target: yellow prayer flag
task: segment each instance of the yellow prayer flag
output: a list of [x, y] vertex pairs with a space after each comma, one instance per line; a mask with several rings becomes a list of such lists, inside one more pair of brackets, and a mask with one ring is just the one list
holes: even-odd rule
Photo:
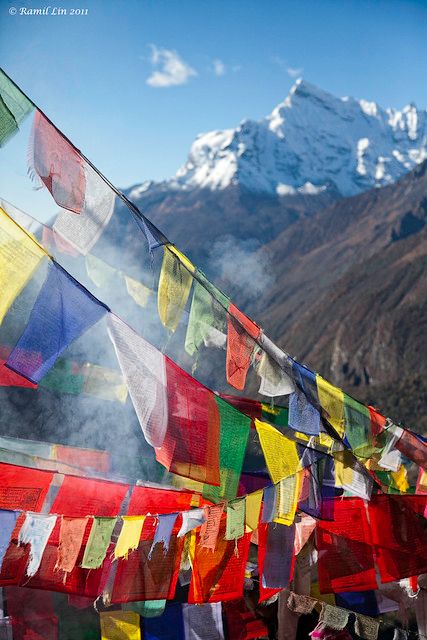
[[354, 475], [352, 467], [348, 463], [348, 452], [346, 451], [344, 452], [339, 452], [334, 455], [335, 473], [335, 486], [343, 489], [344, 485], [351, 486], [353, 482], [353, 477]]
[[158, 308], [160, 319], [163, 325], [174, 333], [178, 325], [180, 318], [188, 299], [190, 292], [193, 279], [191, 274], [185, 267], [177, 256], [178, 251], [170, 245], [166, 245], [164, 249], [164, 256], [159, 280], [158, 293]]
[[167, 245], [170, 251], [176, 255], [180, 261], [191, 273], [195, 273], [195, 268], [191, 261], [173, 245], [169, 244], [171, 245]]
[[101, 640], [141, 640], [140, 623], [140, 617], [138, 613], [131, 611], [115, 611], [111, 612], [100, 612], [101, 634]]
[[301, 490], [303, 475], [304, 471], [299, 471], [299, 472], [280, 481], [278, 488], [278, 497], [276, 507], [277, 512], [274, 518], [274, 522], [289, 526], [293, 524], [295, 516], [299, 497]]
[[117, 272], [117, 270], [109, 265], [99, 258], [93, 255], [89, 254], [85, 256], [85, 262], [87, 274], [96, 286], [101, 288], [110, 286], [114, 277]]
[[122, 516], [123, 524], [114, 552], [114, 559], [123, 558], [124, 556], [127, 560], [129, 552], [134, 550], [138, 547], [144, 522], [146, 516]]
[[257, 419], [255, 421], [256, 427], [266, 462], [269, 473], [273, 483], [277, 483], [283, 478], [293, 475], [299, 470], [300, 466], [296, 443], [282, 434], [272, 426]]
[[336, 387], [320, 376], [321, 375], [316, 374], [316, 381], [319, 400], [328, 420], [331, 425], [337, 432], [340, 437], [344, 437], [344, 394], [342, 390]]
[[259, 490], [246, 496], [246, 512], [245, 516], [246, 524], [252, 530], [257, 529], [259, 521], [259, 517], [263, 495], [263, 491]]
[[151, 293], [150, 289], [137, 280], [134, 279], [129, 276], [125, 275], [124, 277], [127, 290], [128, 293], [139, 306], [144, 307], [148, 304], [149, 298]]
[[4, 210], [0, 207], [0, 324], [14, 301], [31, 277], [43, 258], [49, 256], [42, 246], [37, 242], [33, 236], [19, 226]]
[[405, 493], [409, 488], [409, 484], [407, 478], [407, 472], [405, 466], [401, 465], [397, 472], [391, 472], [391, 476], [393, 480], [395, 486], [401, 493]]

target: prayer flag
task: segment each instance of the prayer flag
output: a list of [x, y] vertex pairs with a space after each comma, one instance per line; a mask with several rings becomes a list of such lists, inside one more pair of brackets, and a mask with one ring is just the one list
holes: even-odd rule
[[269, 355], [265, 352], [263, 352], [257, 368], [257, 374], [261, 377], [261, 382], [259, 390], [259, 394], [271, 397], [289, 395], [295, 391], [295, 386], [293, 382], [289, 377]]
[[163, 354], [137, 334], [118, 317], [110, 312], [108, 319], [109, 334], [114, 346], [118, 361], [127, 384], [132, 401], [145, 438], [152, 447], [162, 447], [168, 424], [167, 384], [165, 358]]
[[164, 612], [159, 618], [150, 618], [144, 619], [144, 631], [143, 636], [144, 640], [186, 640], [184, 634], [182, 605], [178, 603], [170, 603], [168, 602]]
[[318, 395], [320, 404], [328, 421], [340, 437], [344, 437], [344, 394], [342, 390], [336, 387], [317, 374], [316, 377]]
[[288, 420], [289, 426], [296, 431], [304, 433], [304, 434], [318, 436], [320, 431], [320, 414], [316, 407], [311, 404], [304, 393], [299, 390], [297, 390], [289, 396], [289, 416]]
[[171, 514], [163, 514], [158, 516], [158, 523], [156, 529], [155, 534], [148, 558], [151, 560], [152, 554], [155, 548], [157, 543], [162, 543], [164, 555], [169, 551], [169, 545], [172, 533], [178, 514], [176, 513]]
[[264, 562], [260, 578], [264, 587], [274, 589], [286, 588], [289, 584], [293, 572], [294, 552], [295, 525], [288, 526], [284, 526], [273, 523], [267, 524], [267, 531]]
[[57, 517], [56, 515], [48, 515], [27, 513], [23, 524], [18, 535], [18, 545], [26, 544], [30, 544], [30, 551], [29, 560], [26, 573], [29, 577], [34, 576], [39, 568], [46, 545], [55, 525]]
[[193, 297], [189, 315], [185, 343], [185, 350], [190, 355], [194, 355], [212, 334], [214, 329], [221, 332], [225, 332], [226, 328], [226, 313], [224, 309], [206, 289], [199, 282], [195, 281]]
[[292, 371], [294, 378], [294, 380], [299, 389], [305, 394], [309, 402], [315, 407], [319, 409], [319, 400], [316, 379], [316, 374], [306, 367], [293, 360], [292, 363]]
[[141, 640], [140, 621], [140, 615], [131, 611], [114, 611], [110, 612], [100, 612], [101, 634], [101, 640]]
[[372, 440], [371, 419], [371, 415], [367, 407], [344, 393], [344, 408], [345, 430], [346, 438], [352, 449], [360, 457], [369, 457], [374, 451]]
[[245, 534], [245, 498], [240, 498], [240, 499], [232, 501], [228, 503], [226, 513], [227, 517], [225, 537], [226, 540], [232, 540], [240, 538]]
[[59, 538], [58, 556], [56, 568], [66, 572], [70, 572], [74, 569], [80, 550], [83, 540], [88, 520], [87, 518], [70, 518], [63, 516], [61, 518]]
[[88, 540], [86, 546], [81, 565], [82, 569], [96, 569], [101, 567], [106, 555], [110, 542], [113, 531], [117, 521], [116, 517], [112, 518], [100, 517], [94, 517]]
[[183, 604], [182, 609], [185, 633], [185, 640], [224, 640], [224, 634], [222, 618], [222, 604], [220, 602], [211, 604], [197, 605]]
[[274, 522], [289, 526], [293, 524], [294, 520], [301, 488], [304, 471], [300, 471], [297, 473], [282, 479], [281, 479], [278, 485], [278, 497]]
[[114, 559], [123, 558], [128, 558], [129, 552], [134, 551], [138, 547], [144, 522], [146, 516], [122, 516], [122, 527], [115, 547], [114, 554]]
[[143, 284], [137, 280], [126, 275], [124, 275], [124, 278], [128, 294], [131, 296], [135, 303], [142, 307], [146, 307], [148, 303], [151, 294], [151, 290]]
[[200, 542], [201, 546], [211, 550], [215, 550], [217, 540], [223, 512], [224, 508], [224, 503], [203, 508], [208, 516], [200, 531]]
[[3, 560], [10, 543], [12, 534], [16, 525], [17, 517], [18, 519], [19, 512], [0, 509], [0, 571], [2, 566]]
[[263, 491], [263, 506], [261, 516], [261, 523], [267, 523], [272, 522], [274, 518], [276, 513], [277, 495], [277, 490], [275, 485], [270, 485], [265, 487]]
[[181, 514], [182, 518], [182, 522], [181, 527], [177, 535], [181, 537], [185, 535], [190, 531], [204, 524], [206, 520], [205, 512], [203, 508], [199, 508], [197, 509], [193, 509], [189, 511], [183, 511]]
[[158, 308], [160, 319], [163, 325], [173, 333], [176, 329], [189, 296], [193, 279], [192, 275], [194, 268], [189, 261], [181, 259], [184, 257], [171, 245], [166, 245], [164, 249], [164, 256], [159, 280], [158, 293]]
[[3, 147], [18, 130], [20, 124], [33, 109], [34, 105], [6, 75], [0, 69], [0, 147]]
[[273, 483], [278, 483], [281, 479], [295, 474], [300, 468], [300, 462], [296, 443], [282, 434], [276, 429], [267, 423], [255, 420], [256, 427], [269, 473]]
[[7, 366], [19, 374], [24, 376], [33, 382], [38, 383], [54, 364], [59, 355], [75, 340], [94, 324], [99, 321], [106, 312], [109, 309], [95, 298], [59, 265], [52, 260], [49, 264], [48, 274], [35, 303], [23, 334], [7, 360]]
[[27, 283], [43, 259], [48, 256], [46, 252], [31, 235], [19, 226], [4, 210], [0, 207], [0, 324], [14, 301]]
[[243, 390], [245, 386], [247, 372], [251, 362], [251, 358], [255, 345], [255, 340], [260, 336], [260, 328], [231, 303], [228, 312], [227, 358], [226, 365], [226, 370], [227, 382], [238, 390]]
[[253, 530], [257, 529], [258, 525], [263, 495], [263, 490], [258, 490], [246, 496], [246, 513], [245, 511], [246, 525]]

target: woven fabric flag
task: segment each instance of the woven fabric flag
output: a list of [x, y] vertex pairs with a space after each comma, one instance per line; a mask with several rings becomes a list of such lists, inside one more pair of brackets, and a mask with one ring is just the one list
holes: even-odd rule
[[[125, 403], [128, 395], [128, 391], [127, 386], [122, 375], [117, 371], [89, 363], [85, 363], [80, 369], [84, 382], [83, 392], [90, 395], [106, 400], [113, 401], [117, 401], [121, 403]], [[76, 377], [80, 376], [77, 373]]]
[[272, 522], [274, 518], [276, 513], [277, 497], [277, 490], [276, 485], [270, 485], [265, 487], [263, 491], [263, 505], [261, 515], [261, 523], [267, 523]]
[[222, 604], [220, 602], [211, 604], [197, 605], [183, 604], [182, 609], [185, 635], [185, 640], [224, 640], [224, 634], [222, 616]]
[[246, 525], [252, 529], [252, 530], [256, 530], [258, 526], [263, 494], [263, 490], [258, 490], [246, 496], [246, 506], [245, 519]]
[[[154, 600], [140, 601], [125, 603], [124, 602], [122, 606], [124, 611], [133, 611], [137, 613], [142, 617], [147, 618], [156, 618], [164, 615], [166, 607], [166, 599], [162, 599], [160, 600]], [[144, 620], [144, 630], [146, 630], [146, 625]]]
[[225, 332], [227, 324], [226, 312], [206, 288], [202, 286], [199, 282], [195, 281], [193, 296], [189, 315], [185, 343], [185, 350], [190, 355], [194, 355], [200, 348], [202, 344], [210, 343], [214, 331]]
[[127, 384], [132, 401], [145, 438], [151, 446], [158, 447], [162, 445], [168, 425], [168, 413], [166, 371], [165, 358], [160, 352], [138, 335], [118, 317], [110, 313], [108, 319], [109, 334], [114, 346], [119, 364]]
[[335, 466], [335, 479], [337, 487], [341, 487], [352, 495], [358, 496], [369, 501], [373, 488], [373, 479], [368, 473], [364, 471], [360, 464], [358, 464], [351, 452], [347, 450], [334, 454]]
[[372, 441], [371, 420], [371, 416], [369, 408], [344, 393], [344, 408], [345, 430], [346, 437], [353, 451], [360, 457], [367, 457], [371, 456], [374, 450]]
[[245, 498], [240, 498], [240, 499], [229, 502], [227, 506], [226, 517], [227, 515], [225, 538], [227, 540], [234, 540], [243, 537], [245, 533]]
[[306, 395], [302, 392], [297, 390], [289, 396], [289, 416], [288, 420], [289, 426], [296, 431], [309, 435], [317, 436], [320, 432], [320, 415], [318, 410], [308, 401]]
[[136, 550], [139, 544], [145, 518], [145, 516], [122, 516], [123, 524], [114, 551], [114, 559], [123, 558], [128, 558], [129, 552]]
[[193, 279], [194, 267], [185, 257], [171, 245], [167, 245], [164, 250], [164, 256], [159, 280], [158, 291], [158, 308], [160, 320], [164, 326], [172, 332], [176, 330], [189, 296]]
[[111, 612], [100, 612], [101, 636], [101, 640], [141, 640], [140, 621], [140, 615], [131, 611], [115, 611]]
[[292, 380], [266, 352], [263, 352], [259, 363], [257, 367], [257, 373], [261, 379], [259, 393], [268, 397], [272, 397], [288, 395], [295, 391], [295, 386]]
[[126, 275], [124, 275], [124, 278], [128, 294], [131, 296], [135, 303], [142, 307], [146, 307], [152, 292], [149, 288], [137, 280]]
[[116, 517], [112, 518], [106, 517], [94, 517], [88, 540], [86, 546], [81, 565], [82, 568], [87, 569], [96, 569], [101, 567], [106, 555], [111, 539], [112, 534], [117, 521]]
[[[85, 182], [84, 198], [79, 211], [71, 212], [75, 209], [61, 205], [63, 207], [56, 219], [53, 226], [53, 231], [81, 254], [86, 255], [96, 243], [110, 220], [114, 210], [115, 200], [115, 193], [98, 174], [94, 169], [84, 162], [83, 167]], [[75, 213], [81, 214], [76, 217]]]
[[219, 454], [220, 438], [220, 413], [217, 406], [215, 394], [166, 357], [166, 368], [168, 403], [168, 427], [161, 447], [156, 449], [156, 459], [170, 471], [177, 474], [200, 482], [220, 486]]
[[260, 328], [231, 303], [228, 310], [227, 358], [226, 363], [226, 372], [227, 382], [238, 390], [243, 390], [245, 386], [247, 372], [249, 368], [253, 351], [255, 346], [255, 340], [260, 336]]
[[85, 255], [85, 264], [87, 273], [89, 277], [96, 286], [100, 288], [104, 288], [112, 285], [115, 276], [118, 271], [99, 258], [91, 254]]
[[33, 110], [34, 106], [32, 102], [9, 80], [2, 70], [0, 70], [0, 147], [3, 147], [18, 130], [21, 123], [29, 113]]
[[206, 520], [205, 512], [203, 508], [199, 508], [197, 509], [193, 509], [189, 511], [185, 511], [181, 513], [182, 517], [182, 523], [179, 531], [177, 535], [181, 537], [185, 535], [190, 531], [204, 524]]
[[18, 545], [26, 544], [30, 544], [30, 551], [29, 560], [26, 572], [29, 577], [34, 576], [39, 568], [46, 545], [56, 523], [57, 515], [48, 515], [28, 513], [18, 535]]
[[295, 526], [284, 526], [273, 523], [267, 524], [267, 533], [263, 568], [261, 577], [262, 583], [265, 588], [279, 589], [288, 587], [293, 572], [294, 550]]
[[238, 411], [233, 407], [222, 399], [215, 395], [215, 401], [219, 410], [220, 418], [220, 450], [219, 454], [220, 486], [216, 487], [205, 484], [203, 488], [203, 496], [213, 502], [219, 502], [222, 500], [229, 500], [236, 497], [248, 439], [250, 430], [251, 419]]
[[184, 632], [182, 608], [181, 603], [168, 603], [164, 612], [160, 617], [144, 619], [144, 631], [143, 636], [144, 640], [185, 640]]
[[269, 473], [273, 483], [278, 483], [281, 479], [295, 474], [300, 467], [300, 463], [296, 443], [285, 436], [273, 427], [267, 423], [255, 420], [256, 427]]
[[88, 520], [85, 518], [68, 518], [62, 515], [60, 526], [58, 554], [56, 568], [66, 572], [70, 572], [74, 569], [80, 550], [83, 540]]
[[298, 387], [306, 396], [309, 402], [315, 407], [319, 409], [319, 399], [317, 389], [316, 374], [304, 366], [293, 360], [292, 363], [292, 372], [295, 382]]
[[344, 394], [342, 390], [336, 387], [317, 374], [316, 377], [318, 395], [320, 404], [327, 420], [335, 430], [340, 437], [344, 437]]
[[302, 481], [304, 472], [301, 471], [279, 481], [278, 490], [278, 498], [276, 508], [277, 510], [274, 518], [274, 522], [284, 525], [291, 526], [294, 521], [299, 497], [301, 489]]
[[211, 550], [215, 550], [217, 540], [224, 508], [224, 503], [204, 508], [207, 515], [206, 521], [203, 525], [200, 531], [200, 544], [201, 546]]
[[29, 233], [22, 228], [0, 207], [0, 324], [15, 299], [22, 290], [44, 258], [48, 256], [46, 252]]
[[405, 457], [413, 462], [427, 472], [427, 444], [407, 429], [404, 429], [399, 439], [396, 441], [395, 446]]
[[3, 560], [9, 546], [11, 539], [12, 534], [16, 525], [17, 517], [18, 519], [19, 512], [0, 509], [0, 571], [2, 566]]
[[328, 627], [332, 629], [339, 630], [344, 629], [348, 622], [349, 618], [350, 612], [344, 609], [332, 606], [326, 603], [322, 603], [322, 608], [319, 619], [322, 622]]
[[[134, 215], [134, 219], [139, 228], [145, 236], [150, 254], [153, 255], [153, 250], [161, 246], [169, 243], [166, 237], [155, 227], [151, 221], [147, 219], [144, 215], [139, 212], [139, 215]], [[131, 212], [135, 213], [132, 209]]]
[[158, 516], [158, 523], [156, 529], [155, 534], [149, 554], [147, 559], [151, 560], [154, 550], [157, 544], [161, 543], [163, 547], [163, 551], [165, 556], [169, 549], [169, 545], [172, 534], [173, 529], [178, 515], [176, 512], [171, 514], [163, 514]]
[[9, 368], [33, 382], [38, 383], [54, 364], [59, 355], [75, 340], [94, 324], [99, 321], [109, 309], [95, 298], [59, 265], [54, 261], [50, 261], [47, 276], [34, 305], [26, 327], [17, 344], [9, 356], [7, 362]]
[[354, 627], [357, 635], [364, 640], [377, 640], [380, 625], [380, 621], [360, 614], [356, 614]]
[[85, 198], [86, 180], [83, 160], [77, 151], [44, 116], [40, 111], [36, 110], [33, 125], [30, 144], [30, 171], [37, 175], [51, 193], [55, 201], [59, 206], [78, 214], [83, 210]]

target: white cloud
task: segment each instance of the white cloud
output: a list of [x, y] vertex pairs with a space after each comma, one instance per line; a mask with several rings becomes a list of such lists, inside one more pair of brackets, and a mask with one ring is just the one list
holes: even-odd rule
[[293, 78], [295, 78], [301, 76], [304, 70], [303, 68], [296, 68], [288, 67], [287, 70], [288, 75]]
[[221, 76], [225, 75], [226, 71], [226, 67], [224, 63], [219, 59], [215, 59], [212, 63], [213, 71], [216, 76]]
[[197, 76], [197, 72], [181, 58], [176, 51], [166, 49], [151, 45], [151, 54], [150, 61], [154, 67], [157, 67], [146, 80], [147, 85], [157, 88], [176, 86], [186, 84], [191, 77]]

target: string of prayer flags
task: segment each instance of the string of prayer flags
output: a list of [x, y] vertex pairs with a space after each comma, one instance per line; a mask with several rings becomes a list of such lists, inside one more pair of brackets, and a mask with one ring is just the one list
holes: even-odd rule
[[32, 513], [27, 513], [23, 524], [18, 535], [18, 545], [30, 544], [30, 551], [29, 560], [26, 572], [29, 577], [34, 576], [39, 568], [46, 545], [56, 523], [57, 515], [48, 515]]
[[227, 505], [226, 518], [227, 516], [225, 538], [227, 540], [232, 540], [240, 538], [245, 534], [245, 498], [241, 498], [230, 502]]
[[14, 301], [42, 262], [48, 255], [32, 236], [19, 226], [4, 210], [0, 207], [0, 289], [1, 293], [0, 300], [0, 324]]
[[181, 513], [182, 519], [182, 523], [178, 533], [178, 537], [181, 537], [185, 535], [190, 531], [198, 527], [203, 525], [206, 521], [205, 512], [203, 508], [198, 508], [188, 511], [184, 511]]
[[74, 568], [81, 548], [88, 520], [87, 518], [70, 518], [62, 515], [60, 525], [58, 555], [56, 568], [67, 573], [71, 572]]
[[48, 189], [58, 205], [79, 215], [83, 209], [85, 199], [86, 179], [82, 158], [77, 151], [46, 118], [40, 111], [36, 110], [34, 118], [30, 144], [30, 171], [36, 174]]
[[176, 330], [183, 311], [186, 305], [190, 292], [193, 279], [192, 275], [196, 269], [173, 245], [167, 244], [164, 249], [164, 256], [159, 280], [158, 291], [158, 308], [160, 320], [164, 326], [172, 332]]
[[19, 126], [26, 117], [34, 108], [33, 104], [20, 90], [14, 83], [13, 84], [1, 69], [0, 72], [0, 147], [3, 147], [15, 133], [19, 130]]
[[273, 483], [278, 483], [281, 479], [295, 474], [300, 468], [300, 462], [296, 443], [285, 436], [269, 424], [258, 420], [254, 420], [269, 473]]
[[207, 507], [204, 508], [206, 515], [206, 521], [202, 526], [200, 532], [200, 545], [205, 548], [214, 551], [216, 544], [220, 527], [222, 514], [224, 509], [224, 503], [220, 503], [220, 504]]
[[88, 540], [85, 549], [81, 565], [82, 569], [96, 569], [101, 567], [106, 555], [110, 542], [113, 531], [117, 521], [117, 517], [94, 517]]
[[0, 509], [0, 571], [2, 566], [3, 560], [9, 546], [12, 534], [14, 530], [19, 513], [18, 511], [12, 511]]
[[[79, 210], [75, 211], [71, 208], [66, 206], [60, 211], [53, 225], [53, 231], [70, 245], [74, 249], [83, 255], [88, 254], [98, 240], [110, 220], [114, 210], [115, 202], [115, 193], [111, 188], [86, 161], [83, 161], [83, 168], [85, 183], [84, 197]], [[55, 200], [59, 203], [54, 195]]]
[[222, 617], [222, 606], [220, 602], [208, 604], [200, 606], [185, 604], [182, 605], [182, 610], [185, 634], [185, 640], [224, 640], [224, 633]]
[[96, 299], [59, 265], [54, 261], [49, 261], [47, 276], [32, 310], [26, 327], [18, 342], [11, 353], [7, 361], [7, 366], [32, 382], [38, 383], [54, 364], [59, 355], [76, 339], [102, 318], [108, 308]]
[[317, 389], [319, 401], [325, 415], [325, 417], [341, 438], [344, 436], [344, 394], [342, 390], [336, 387], [317, 374], [316, 377]]
[[261, 379], [260, 387], [258, 392], [262, 395], [269, 397], [288, 395], [295, 391], [295, 386], [292, 380], [266, 352], [263, 352], [257, 367], [257, 373]]
[[227, 343], [226, 372], [227, 382], [238, 390], [243, 390], [245, 386], [247, 372], [249, 368], [253, 351], [255, 346], [255, 341], [260, 335], [260, 328], [246, 316], [232, 303], [228, 307], [228, 326]]
[[133, 404], [145, 438], [152, 447], [160, 447], [163, 443], [168, 424], [167, 388], [165, 358], [163, 354], [137, 334], [117, 316], [110, 313], [107, 320], [109, 334], [113, 344], [121, 370], [126, 381]]
[[131, 611], [113, 611], [111, 612], [100, 612], [101, 636], [101, 640], [141, 640], [140, 621], [140, 615]]
[[215, 395], [215, 401], [219, 410], [220, 418], [220, 435], [219, 458], [220, 486], [218, 487], [205, 484], [203, 488], [203, 496], [213, 502], [219, 502], [222, 500], [230, 500], [236, 497], [248, 439], [250, 430], [251, 419], [237, 410], [219, 397]]
[[158, 516], [158, 521], [156, 529], [155, 534], [149, 554], [148, 559], [151, 560], [152, 554], [157, 544], [160, 543], [163, 545], [164, 554], [168, 553], [170, 540], [175, 523], [179, 513], [173, 513], [171, 514], [163, 514]]
[[318, 410], [307, 399], [306, 395], [297, 389], [296, 391], [289, 396], [289, 415], [288, 422], [289, 426], [296, 431], [309, 435], [317, 436], [320, 432], [320, 415]]
[[139, 544], [143, 527], [145, 516], [122, 516], [122, 526], [114, 551], [114, 559], [125, 558], [127, 559], [130, 552], [136, 550]]
[[185, 341], [185, 349], [188, 354], [192, 356], [199, 350], [202, 344], [206, 344], [214, 332], [214, 330], [224, 333], [226, 329], [226, 313], [224, 309], [209, 292], [206, 288], [202, 286], [199, 282], [195, 281], [192, 301], [189, 316]]

